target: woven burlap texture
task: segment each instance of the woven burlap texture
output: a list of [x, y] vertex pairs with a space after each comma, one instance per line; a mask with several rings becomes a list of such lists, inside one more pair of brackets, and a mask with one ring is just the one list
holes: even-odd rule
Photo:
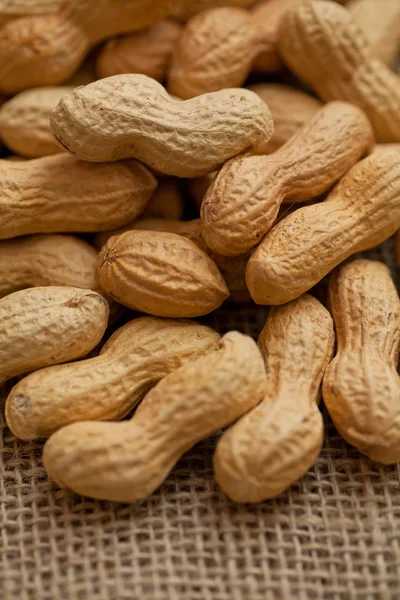
[[[161, 488], [147, 500], [132, 506], [91, 500], [57, 488], [47, 477], [41, 462], [42, 443], [22, 443], [10, 434], [2, 415], [0, 447], [0, 599], [5, 600], [223, 600], [332, 599], [400, 599], [400, 465], [385, 467], [372, 462], [345, 443], [336, 432], [326, 416], [326, 434], [323, 450], [313, 469], [278, 499], [253, 506], [234, 505], [219, 491], [213, 480], [212, 456], [217, 436], [198, 445], [182, 459]], [[211, 321], [221, 331], [238, 329], [257, 337], [268, 313], [262, 308], [233, 308], [219, 311]], [[379, 250], [367, 254], [392, 266], [395, 277], [393, 242], [389, 242]]]

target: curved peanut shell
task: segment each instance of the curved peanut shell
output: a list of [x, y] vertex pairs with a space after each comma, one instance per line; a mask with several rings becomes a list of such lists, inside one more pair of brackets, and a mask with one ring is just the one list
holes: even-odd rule
[[147, 395], [130, 421], [121, 423], [76, 423], [60, 430], [46, 443], [43, 456], [46, 471], [62, 487], [66, 486], [81, 494], [97, 498], [126, 502], [135, 502], [150, 495], [165, 479], [182, 454], [196, 443], [221, 428], [228, 425], [257, 404], [265, 392], [265, 371], [261, 355], [253, 339], [236, 332], [231, 332], [223, 337], [218, 351], [183, 366], [166, 377]]
[[[0, 300], [0, 383], [25, 372], [79, 358], [91, 351], [100, 341], [108, 324], [109, 309], [107, 301], [100, 295], [92, 291], [75, 288], [54, 286], [32, 288], [13, 293]], [[20, 410], [29, 415], [27, 404], [18, 399]]]
[[321, 108], [312, 120], [305, 124], [303, 128], [275, 153], [263, 156], [248, 155], [237, 157], [227, 162], [220, 171], [208, 190], [201, 207], [201, 216], [204, 224], [203, 235], [209, 247], [215, 252], [226, 255], [235, 255], [247, 252], [259, 243], [275, 222], [282, 202], [299, 202], [313, 199], [326, 191], [346, 173], [362, 156], [371, 151], [374, 143], [373, 132], [366, 116], [360, 109], [348, 103], [332, 102]]
[[279, 48], [284, 60], [297, 75], [312, 87], [324, 101], [345, 100], [357, 105], [365, 111], [374, 129], [378, 142], [400, 142], [400, 77], [394, 73], [384, 64], [376, 59], [366, 38], [349, 11], [334, 2], [320, 1], [303, 1], [287, 11], [280, 22]]
[[[122, 419], [158, 381], [185, 363], [218, 349], [219, 335], [210, 328], [188, 321], [176, 321], [144, 317], [130, 322], [116, 331], [104, 346], [99, 356], [79, 362], [40, 370], [30, 375], [15, 385], [6, 401], [6, 412], [7, 424], [15, 435], [25, 440], [48, 436], [63, 426], [80, 421], [94, 420], [98, 421]], [[21, 410], [21, 403], [30, 410]]]
[[329, 285], [329, 300], [336, 327], [338, 343], [337, 355], [329, 366], [324, 377], [323, 394], [325, 404], [337, 429], [346, 440], [372, 459], [385, 464], [397, 463], [400, 459], [400, 381], [397, 371], [400, 347], [400, 300], [388, 268], [383, 263], [366, 260], [357, 260], [341, 267], [331, 277]]
[[0, 161], [0, 240], [28, 234], [75, 231], [86, 232], [103, 230], [124, 225], [142, 212], [157, 184], [156, 180], [146, 167], [134, 161], [116, 164], [100, 164], [96, 165], [79, 161], [65, 153], [24, 162]]
[[229, 158], [269, 140], [273, 132], [273, 125], [269, 110], [257, 95], [245, 89], [227, 89], [184, 102], [173, 101], [161, 84], [143, 75], [128, 74], [110, 77], [76, 90], [71, 94], [64, 96], [52, 115], [52, 126], [55, 137], [63, 147], [80, 158], [91, 161], [113, 161], [130, 157], [136, 158], [160, 172], [181, 177], [194, 177], [214, 170]]
[[225, 432], [218, 443], [214, 457], [215, 478], [224, 492], [234, 501], [255, 503], [277, 496], [307, 472], [318, 456], [323, 442], [323, 418], [317, 406], [323, 374], [333, 354], [334, 342], [333, 321], [328, 311], [313, 297], [306, 295], [282, 307], [272, 309], [259, 339], [259, 346], [265, 359], [267, 373], [266, 382], [266, 393], [261, 403]]
[[260, 83], [251, 85], [247, 88], [256, 93], [267, 105], [270, 109], [274, 124], [274, 134], [265, 149], [265, 153], [271, 153], [276, 151], [282, 146], [302, 128], [306, 123], [312, 119], [323, 106], [321, 101], [306, 93], [299, 89], [286, 85], [274, 83]]
[[204, 315], [218, 308], [229, 295], [228, 290], [221, 274], [215, 264], [204, 251], [191, 241], [173, 233], [138, 231], [129, 231], [109, 240], [100, 253], [97, 271], [97, 282], [108, 295], [122, 304], [136, 310], [163, 317], [191, 317]]
[[176, 22], [171, 19], [164, 19], [144, 30], [109, 40], [100, 53], [97, 62], [97, 71], [100, 78], [127, 73], [141, 73], [162, 82], [165, 78], [172, 53], [181, 33], [182, 27]]
[[334, 268], [352, 254], [363, 251], [378, 245], [393, 235], [400, 227], [400, 155], [397, 151], [375, 153], [354, 166], [335, 188], [324, 202], [299, 209], [278, 223], [267, 235], [251, 257], [247, 265], [246, 282], [255, 303], [273, 305], [286, 303], [310, 289]]
[[13, 152], [29, 158], [35, 158], [60, 153], [62, 150], [53, 137], [50, 124], [50, 116], [52, 111], [57, 105], [64, 94], [72, 92], [74, 87], [46, 87], [28, 90], [21, 93], [6, 102], [0, 109], [0, 137], [7, 147]]
[[90, 244], [76, 237], [65, 235], [50, 234], [48, 235], [37, 235], [9, 240], [0, 241], [0, 298], [16, 291], [31, 287], [48, 286], [68, 286], [85, 289], [98, 290], [95, 274], [98, 257], [98, 253]]

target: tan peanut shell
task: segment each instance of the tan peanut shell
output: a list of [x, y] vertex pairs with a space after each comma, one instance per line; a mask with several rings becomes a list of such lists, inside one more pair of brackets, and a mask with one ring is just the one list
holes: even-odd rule
[[182, 28], [177, 22], [170, 19], [165, 19], [157, 22], [147, 29], [109, 40], [100, 53], [97, 62], [97, 71], [100, 78], [127, 73], [141, 73], [162, 82], [165, 78], [174, 47], [178, 41]]
[[29, 158], [35, 158], [63, 152], [57, 143], [52, 134], [50, 123], [51, 112], [57, 105], [64, 94], [72, 92], [74, 88], [65, 86], [38, 88], [24, 91], [6, 102], [0, 109], [0, 137], [7, 147], [13, 152]]
[[147, 168], [136, 161], [114, 164], [93, 164], [79, 161], [65, 153], [23, 162], [0, 161], [0, 240], [35, 233], [43, 233], [77, 231], [83, 232], [98, 231], [121, 226], [135, 218], [143, 211], [157, 184], [156, 180]]
[[172, 219], [176, 220], [181, 219], [184, 213], [185, 203], [180, 187], [180, 179], [169, 177], [163, 177], [159, 178], [157, 187], [146, 206], [143, 215], [147, 217], [157, 218]]
[[196, 219], [189, 221], [183, 221], [166, 219], [140, 218], [123, 228], [109, 232], [103, 232], [96, 235], [94, 239], [94, 243], [99, 250], [104, 246], [113, 235], [118, 235], [127, 231], [142, 230], [149, 231], [174, 233], [182, 236], [192, 241], [202, 250], [208, 254], [217, 266], [221, 273], [224, 279], [230, 294], [226, 301], [237, 303], [250, 302], [251, 298], [246, 285], [245, 276], [249, 254], [231, 257], [222, 256], [211, 252], [204, 241], [202, 234], [202, 224], [200, 219]]
[[281, 19], [280, 26], [279, 49], [288, 66], [302, 79], [311, 86], [324, 101], [345, 100], [357, 105], [365, 111], [373, 126], [378, 142], [400, 142], [400, 77], [393, 72], [384, 64], [375, 58], [368, 41], [348, 10], [333, 2], [321, 1], [305, 1], [288, 10]]
[[191, 317], [204, 315], [218, 308], [229, 295], [225, 282], [218, 268], [208, 255], [193, 242], [179, 235], [171, 233], [147, 231], [129, 231], [110, 239], [100, 253], [97, 271], [97, 281], [101, 288], [113, 299], [130, 308], [161, 317]]
[[235, 502], [257, 503], [276, 496], [305, 474], [315, 461], [322, 446], [324, 429], [322, 416], [318, 408], [321, 382], [325, 370], [332, 357], [334, 346], [334, 334], [332, 318], [327, 310], [313, 297], [305, 295], [284, 306], [272, 309], [259, 339], [259, 346], [265, 360], [267, 374], [266, 381], [266, 392], [260, 404], [224, 433], [218, 443], [214, 457], [214, 466], [216, 479], [221, 488]]
[[[109, 309], [107, 301], [100, 295], [92, 291], [69, 287], [38, 287], [15, 292], [0, 300], [0, 383], [22, 373], [50, 365], [77, 359], [88, 353], [100, 342], [108, 323]], [[22, 413], [27, 410], [27, 404], [21, 399], [16, 400]]]
[[392, 65], [397, 57], [400, 47], [400, 4], [398, 0], [351, 0], [346, 6], [365, 35], [371, 47], [372, 54], [386, 64]]
[[67, 0], [61, 3], [57, 2], [56, 10], [47, 3], [44, 11], [35, 9], [36, 0], [32, 0], [29, 4], [25, 1], [20, 9], [16, 8], [15, 12], [0, 8], [0, 45], [0, 90], [7, 94], [12, 94], [31, 87], [58, 84], [70, 78], [82, 62], [90, 48], [99, 42], [117, 34], [141, 29], [168, 15], [177, 4], [176, 0], [100, 0], [95, 3], [78, 0]]
[[231, 87], [240, 87], [246, 79], [257, 56], [257, 69], [263, 73], [277, 71], [282, 65], [277, 49], [278, 26], [280, 18], [284, 11], [299, 0], [264, 0], [249, 11], [239, 8], [231, 7], [211, 8], [193, 17], [186, 26], [174, 50], [168, 80], [168, 88], [171, 93], [185, 99]]
[[148, 496], [161, 485], [182, 454], [199, 441], [221, 428], [228, 425], [257, 404], [265, 392], [265, 371], [261, 355], [254, 341], [250, 338], [237, 332], [229, 332], [221, 341], [219, 351], [187, 364], [170, 374], [148, 393], [131, 420], [121, 423], [76, 423], [60, 430], [49, 439], [44, 448], [44, 465], [49, 475], [62, 487], [68, 487], [78, 493], [97, 498], [123, 502], [135, 502]]
[[260, 83], [251, 85], [247, 88], [256, 93], [267, 105], [270, 109], [274, 124], [274, 133], [266, 148], [267, 153], [273, 153], [282, 146], [292, 137], [309, 121], [315, 116], [322, 106], [322, 102], [299, 89], [286, 85], [274, 83]]
[[313, 199], [329, 189], [338, 180], [364, 155], [372, 149], [374, 141], [372, 130], [367, 118], [361, 110], [348, 103], [334, 102], [326, 104], [306, 125], [282, 147], [273, 154], [260, 156], [249, 155], [237, 157], [227, 162], [220, 171], [207, 192], [201, 208], [201, 214], [204, 225], [203, 235], [208, 246], [215, 252], [226, 255], [233, 255], [245, 253], [258, 244], [276, 221], [282, 202], [300, 202]]
[[255, 303], [273, 305], [286, 303], [310, 289], [334, 268], [354, 253], [361, 252], [378, 245], [393, 235], [400, 227], [400, 156], [398, 152], [377, 152], [356, 164], [334, 189], [324, 202], [301, 208], [282, 220], [270, 231], [250, 258], [247, 267], [246, 282]]
[[132, 321], [117, 330], [103, 347], [99, 356], [82, 361], [40, 370], [26, 377], [15, 385], [6, 401], [6, 412], [7, 424], [16, 436], [26, 440], [49, 436], [63, 426], [79, 421], [98, 420], [121, 420], [158, 381], [185, 363], [218, 349], [219, 335], [210, 328], [188, 321], [177, 321], [144, 317]]
[[53, 131], [60, 144], [79, 158], [92, 161], [111, 161], [131, 157], [139, 160], [163, 173], [180, 177], [195, 177], [214, 170], [229, 158], [260, 144], [268, 143], [273, 131], [273, 125], [269, 110], [257, 95], [245, 89], [228, 89], [184, 102], [173, 101], [160, 83], [143, 75], [128, 75], [110, 77], [76, 90], [71, 94], [64, 96], [52, 116]]
[[344, 265], [331, 276], [329, 287], [329, 301], [336, 328], [338, 345], [337, 354], [325, 373], [323, 388], [324, 402], [339, 433], [350, 443], [373, 460], [386, 464], [397, 463], [400, 459], [400, 381], [397, 371], [400, 347], [400, 300], [388, 268], [380, 262], [361, 259]]
[[68, 286], [85, 289], [98, 290], [95, 274], [98, 257], [98, 253], [90, 244], [74, 236], [53, 234], [41, 234], [9, 240], [0, 240], [0, 298], [16, 291], [31, 287], [56, 286]]
[[200, 12], [213, 8], [228, 6], [232, 6], [246, 8], [256, 3], [256, 0], [192, 0], [189, 2], [186, 0], [181, 0], [180, 5], [173, 11], [173, 16], [183, 21], [186, 21]]

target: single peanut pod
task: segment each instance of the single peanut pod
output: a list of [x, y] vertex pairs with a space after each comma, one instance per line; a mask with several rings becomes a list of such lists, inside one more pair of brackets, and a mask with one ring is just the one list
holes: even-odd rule
[[176, 178], [161, 177], [158, 181], [158, 185], [146, 207], [143, 214], [147, 217], [160, 217], [166, 219], [172, 219], [177, 220], [181, 219], [184, 213], [185, 205], [184, 199], [180, 187], [180, 181]]
[[45, 468], [50, 476], [62, 487], [68, 487], [78, 493], [97, 498], [123, 502], [135, 502], [152, 494], [163, 482], [182, 454], [199, 441], [234, 421], [257, 404], [265, 392], [265, 371], [261, 355], [254, 341], [249, 337], [236, 332], [229, 332], [221, 341], [218, 351], [183, 366], [166, 377], [146, 396], [131, 420], [120, 423], [76, 423], [60, 430], [46, 443], [43, 456]]
[[0, 136], [7, 147], [13, 152], [29, 158], [35, 158], [63, 152], [53, 136], [50, 125], [50, 117], [53, 110], [58, 104], [64, 94], [72, 92], [74, 87], [46, 87], [33, 89], [22, 92], [5, 103], [0, 109]]
[[31, 287], [58, 286], [67, 286], [85, 289], [98, 290], [95, 276], [98, 254], [92, 246], [79, 238], [67, 235], [47, 234], [49, 235], [36, 235], [9, 240], [0, 241], [0, 298], [19, 290]]
[[262, 402], [223, 434], [218, 443], [214, 456], [214, 469], [217, 482], [230, 499], [237, 502], [256, 503], [279, 495], [308, 471], [315, 461], [322, 447], [324, 430], [323, 419], [318, 405], [323, 374], [332, 357], [334, 348], [334, 332], [332, 319], [328, 311], [312, 296], [305, 295], [284, 306], [272, 309], [259, 339], [259, 346], [265, 360], [267, 374], [266, 381], [266, 393]]
[[210, 328], [188, 321], [176, 321], [144, 317], [132, 321], [117, 330], [103, 347], [99, 356], [78, 362], [40, 370], [26, 377], [15, 385], [6, 401], [6, 415], [8, 426], [17, 437], [26, 440], [49, 436], [63, 426], [79, 421], [96, 420], [118, 420], [127, 415], [149, 390], [161, 379], [187, 362], [214, 351], [218, 349], [219, 335]]
[[369, 118], [379, 142], [400, 142], [400, 78], [384, 64], [375, 58], [366, 38], [349, 11], [335, 3], [322, 0], [318, 1], [305, 1], [290, 9], [285, 13], [280, 23], [280, 31], [279, 48], [284, 59], [290, 68], [302, 79], [311, 86], [324, 101], [339, 100], [346, 100], [362, 108]]
[[247, 266], [246, 281], [251, 295], [256, 303], [272, 305], [283, 304], [299, 296], [310, 289], [339, 264], [354, 253], [361, 252], [378, 245], [393, 235], [400, 227], [400, 156], [398, 152], [377, 152], [356, 164], [334, 189], [324, 202], [299, 209], [278, 223], [268, 234], [250, 258]]
[[97, 279], [99, 286], [112, 298], [127, 307], [157, 316], [168, 317], [191, 317], [205, 315], [219, 307], [229, 295], [224, 279], [215, 264], [204, 251], [191, 241], [173, 233], [138, 231], [129, 231], [110, 239], [100, 253], [97, 271]]
[[257, 94], [267, 105], [270, 109], [274, 124], [274, 134], [264, 150], [269, 154], [277, 150], [282, 146], [292, 137], [308, 122], [316, 115], [323, 105], [321, 101], [298, 89], [290, 86], [274, 83], [261, 83], [248, 86], [249, 89]]
[[398, 0], [351, 0], [346, 7], [360, 27], [369, 42], [373, 56], [388, 65], [393, 65], [398, 54], [400, 45], [400, 4]]
[[168, 88], [171, 93], [186, 99], [210, 92], [232, 87], [240, 87], [246, 79], [256, 58], [257, 70], [264, 73], [279, 70], [282, 65], [277, 48], [278, 27], [279, 21], [284, 11], [299, 0], [265, 0], [257, 5], [250, 11], [233, 7], [211, 8], [193, 17], [186, 26], [174, 50], [168, 78]]
[[47, 5], [43, 11], [30, 7], [25, 2], [22, 9], [17, 8], [14, 12], [0, 9], [0, 23], [5, 23], [0, 29], [0, 90], [7, 94], [13, 94], [25, 89], [38, 86], [59, 84], [72, 76], [84, 59], [89, 50], [98, 43], [103, 40], [121, 33], [134, 31], [149, 26], [170, 13], [177, 4], [177, 0], [143, 0], [132, 2], [132, 0], [99, 0], [95, 8], [92, 2], [81, 2], [81, 0], [70, 0], [61, 3], [57, 2], [57, 10], [49, 10]]
[[348, 103], [334, 102], [326, 105], [294, 136], [283, 146], [273, 154], [260, 156], [249, 155], [237, 157], [227, 162], [220, 171], [207, 192], [201, 208], [201, 216], [204, 224], [203, 235], [208, 246], [215, 252], [226, 255], [243, 254], [258, 244], [276, 220], [282, 202], [302, 202], [313, 199], [326, 191], [346, 173], [362, 156], [371, 151], [374, 143], [373, 132], [366, 116], [360, 109]]
[[[38, 287], [15, 292], [0, 300], [0, 383], [25, 372], [80, 358], [92, 350], [100, 341], [105, 331], [108, 322], [109, 310], [108, 303], [101, 295], [89, 290], [67, 287], [55, 287]], [[18, 401], [23, 412], [27, 410], [27, 403]]]
[[334, 318], [338, 343], [337, 354], [325, 373], [323, 388], [324, 402], [337, 429], [344, 439], [373, 460], [386, 464], [400, 462], [400, 381], [397, 371], [400, 347], [400, 299], [387, 266], [380, 262], [361, 259], [344, 265], [332, 275], [329, 285], [329, 303]]
[[77, 231], [83, 232], [99, 231], [121, 226], [135, 218], [143, 211], [157, 184], [156, 180], [146, 167], [134, 161], [116, 164], [93, 164], [79, 161], [66, 153], [22, 162], [0, 161], [0, 240], [35, 233], [43, 233]]
[[97, 62], [97, 71], [100, 78], [127, 73], [141, 73], [162, 82], [166, 76], [173, 50], [181, 34], [182, 27], [177, 22], [170, 19], [164, 19], [156, 23], [147, 29], [109, 40], [99, 54]]
[[181, 0], [181, 4], [174, 10], [173, 14], [174, 18], [184, 21], [188, 20], [192, 17], [200, 12], [213, 8], [228, 6], [232, 6], [246, 8], [250, 6], [256, 2], [256, 0], [192, 0], [188, 3], [187, 0]]
[[269, 110], [257, 95], [245, 89], [224, 90], [185, 102], [173, 101], [160, 83], [143, 75], [127, 75], [110, 77], [76, 90], [71, 94], [64, 96], [52, 116], [52, 127], [56, 138], [65, 149], [83, 159], [93, 161], [111, 161], [132, 157], [163, 173], [180, 177], [195, 177], [214, 170], [232, 156], [269, 141], [273, 132], [273, 125]]

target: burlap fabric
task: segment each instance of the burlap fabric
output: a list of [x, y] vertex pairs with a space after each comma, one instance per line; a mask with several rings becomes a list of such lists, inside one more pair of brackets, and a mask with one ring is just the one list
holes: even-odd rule
[[[400, 599], [400, 465], [386, 467], [373, 463], [346, 444], [336, 432], [327, 417], [324, 448], [313, 469], [279, 498], [254, 506], [241, 506], [231, 503], [218, 489], [213, 480], [212, 456], [217, 436], [198, 445], [182, 459], [162, 487], [148, 500], [132, 506], [91, 500], [57, 488], [46, 476], [41, 460], [42, 443], [21, 443], [8, 431], [2, 415], [0, 445], [0, 599], [5, 600], [271, 600], [279, 599], [386, 600]], [[211, 320], [222, 332], [234, 328], [257, 336], [265, 321], [266, 309], [232, 309], [220, 310]], [[393, 242], [367, 254], [391, 264], [395, 275]]]

